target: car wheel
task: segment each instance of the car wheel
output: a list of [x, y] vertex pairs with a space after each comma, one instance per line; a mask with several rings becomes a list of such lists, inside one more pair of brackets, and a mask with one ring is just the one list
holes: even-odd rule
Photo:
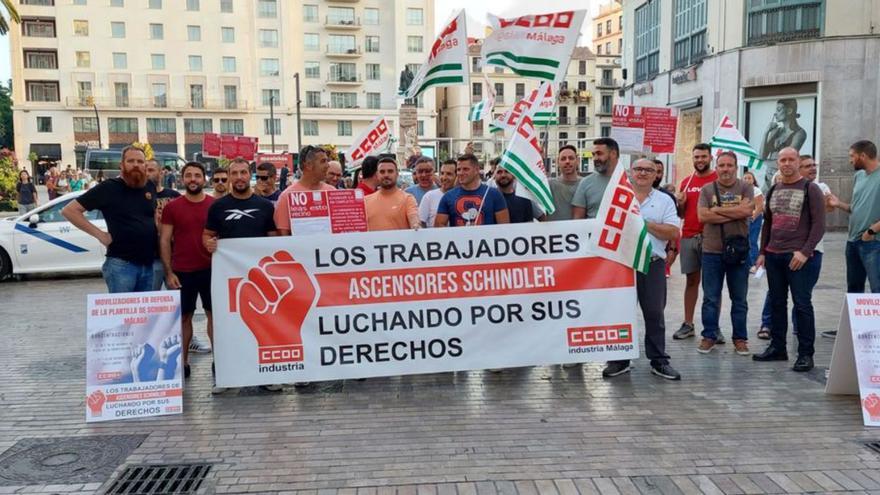
[[10, 258], [4, 250], [0, 247], [0, 280], [3, 280], [9, 276], [12, 272], [12, 266]]

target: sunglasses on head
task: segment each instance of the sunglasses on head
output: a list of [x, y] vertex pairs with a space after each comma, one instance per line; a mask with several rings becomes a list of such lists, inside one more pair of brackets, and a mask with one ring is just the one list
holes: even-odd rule
[[214, 178], [213, 177], [212, 182], [217, 183], [224, 183], [228, 182], [228, 178]]

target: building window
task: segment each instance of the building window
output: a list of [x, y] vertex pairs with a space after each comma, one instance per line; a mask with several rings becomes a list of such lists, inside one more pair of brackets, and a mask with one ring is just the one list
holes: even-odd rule
[[146, 121], [148, 133], [176, 133], [176, 119], [172, 118], [147, 118]]
[[482, 100], [482, 83], [472, 83], [472, 102], [478, 102]]
[[163, 108], [167, 107], [167, 88], [166, 84], [162, 83], [152, 83], [152, 92], [153, 106], [159, 108]]
[[189, 70], [192, 71], [199, 72], [203, 70], [203, 66], [202, 57], [197, 55], [191, 55], [188, 57], [189, 65]]
[[611, 133], [611, 126], [603, 125], [601, 127], [600, 134], [601, 132], [601, 137], [610, 137]]
[[347, 25], [351, 26], [356, 25], [355, 12], [353, 8], [341, 7], [329, 7], [329, 14], [327, 17], [327, 23], [331, 25]]
[[368, 53], [379, 53], [380, 49], [379, 40], [379, 36], [365, 36], [365, 47], [366, 47], [365, 51]]
[[559, 132], [558, 137], [558, 144], [559, 146], [563, 146], [567, 144], [568, 134], [567, 132]]
[[74, 0], [74, 5], [87, 5], [87, 0]]
[[200, 26], [196, 25], [187, 25], [187, 35], [188, 41], [201, 41], [201, 30]]
[[269, 135], [279, 135], [281, 132], [281, 119], [275, 118], [277, 119], [264, 119], [264, 134]]
[[96, 118], [92, 117], [73, 117], [73, 126], [74, 132], [78, 133], [97, 132], [98, 130], [98, 123]]
[[112, 7], [124, 7], [124, 0], [111, 0], [110, 5]]
[[320, 79], [320, 62], [312, 61], [306, 61], [304, 64], [304, 77], [308, 79]]
[[150, 39], [156, 40], [160, 40], [164, 39], [164, 28], [163, 24], [151, 23], [149, 26], [150, 35]]
[[598, 55], [602, 55], [603, 53], [603, 47], [600, 43], [598, 46], [597, 44], [597, 53]]
[[349, 92], [331, 92], [331, 108], [342, 108], [346, 109], [355, 108], [357, 103], [357, 94]]
[[306, 91], [306, 107], [311, 108], [317, 108], [321, 107], [321, 91]]
[[220, 5], [222, 14], [223, 13], [232, 13], [234, 12], [233, 5], [233, 0], [220, 0]]
[[318, 34], [312, 33], [304, 33], [304, 51], [320, 51], [320, 39]]
[[484, 134], [484, 130], [483, 121], [479, 120], [480, 121], [475, 121], [471, 122], [471, 136], [481, 136]]
[[605, 45], [605, 50], [606, 54], [611, 55], [612, 53], [611, 47], [611, 43], [610, 42], [606, 42]]
[[423, 9], [419, 8], [407, 8], [406, 13], [406, 24], [414, 26], [422, 26], [424, 23], [424, 13]]
[[44, 69], [57, 69], [57, 53], [54, 51], [25, 51], [24, 56], [25, 68]]
[[74, 34], [76, 36], [89, 36], [89, 24], [87, 20], [73, 20]]
[[496, 103], [500, 104], [504, 104], [504, 83], [494, 83], [494, 89], [496, 97]]
[[578, 74], [581, 75], [586, 75], [587, 71], [587, 62], [584, 60], [580, 60], [578, 66]]
[[636, 82], [645, 81], [659, 72], [660, 6], [661, 0], [656, 0], [647, 3], [635, 10], [635, 48], [636, 70], [635, 78]]
[[124, 22], [111, 22], [111, 37], [120, 39], [126, 37], [126, 27]]
[[318, 6], [305, 4], [303, 7], [303, 21], [310, 23], [315, 23], [319, 21]]
[[244, 133], [244, 121], [241, 119], [220, 119], [220, 132], [224, 134], [243, 135]]
[[365, 8], [363, 12], [364, 12], [364, 25], [379, 25], [380, 19], [379, 10], [374, 8]]
[[678, 68], [687, 66], [695, 63], [706, 56], [707, 0], [674, 0], [673, 45], [673, 67]]
[[55, 6], [54, 0], [21, 0], [21, 4], [25, 5], [46, 6]]
[[265, 58], [260, 60], [259, 66], [260, 68], [260, 76], [278, 76], [280, 72], [279, 60], [274, 58]]
[[355, 37], [350, 35], [329, 35], [328, 48], [329, 53], [357, 53]]
[[352, 136], [352, 122], [347, 120], [343, 121], [337, 121], [337, 132], [338, 136]]
[[[23, 19], [22, 22], [23, 35], [29, 37], [33, 37], [52, 38], [56, 37], [55, 26], [54, 20]], [[85, 23], [85, 33], [83, 36], [88, 36], [88, 26], [87, 21], [80, 21]], [[76, 23], [74, 23], [75, 34], [80, 35], [76, 31]]]
[[261, 18], [277, 18], [277, 0], [258, 0], [258, 16]]
[[795, 0], [750, 0], [747, 5], [748, 25], [748, 44], [753, 45], [821, 37], [824, 16], [825, 1]]
[[409, 53], [421, 53], [423, 50], [423, 36], [407, 36], [407, 49]]
[[420, 136], [424, 136], [425, 134], [425, 130], [424, 121], [420, 120], [418, 121], [417, 122], [417, 135]]
[[162, 9], [162, 0], [149, 0], [148, 4], [148, 8], [150, 9], [159, 10], [157, 9]]
[[613, 95], [601, 95], [601, 113], [606, 114], [610, 114], [612, 111], [613, 99]]
[[138, 134], [138, 122], [137, 118], [116, 118], [110, 117], [108, 120], [108, 132], [113, 133], [117, 133]]
[[190, 134], [197, 134], [212, 133], [212, 119], [184, 119], [184, 132]]
[[260, 29], [259, 34], [260, 46], [263, 47], [274, 48], [278, 47], [278, 31], [274, 30]]
[[191, 108], [198, 109], [202, 109], [205, 107], [204, 98], [204, 89], [203, 85], [199, 84], [190, 85], [190, 104]]
[[602, 37], [603, 33], [602, 24], [601, 22], [599, 23], [597, 23], [597, 38], [600, 37]]
[[112, 54], [113, 62], [113, 69], [127, 69], [127, 54], [123, 52], [115, 52]]
[[623, 39], [622, 37], [618, 39], [618, 53], [621, 54], [622, 54], [623, 50]]
[[303, 132], [304, 136], [318, 136], [319, 134], [318, 120], [302, 120]]
[[237, 86], [233, 85], [224, 85], [224, 107], [227, 109], [236, 109], [238, 105], [237, 104]]
[[186, 0], [186, 10], [189, 11], [199, 11], [200, 9], [200, 4], [199, 0]]
[[76, 51], [76, 67], [81, 68], [90, 68], [90, 52], [86, 51]]
[[276, 106], [280, 105], [280, 89], [263, 89], [261, 93], [262, 95], [262, 104], [265, 106]]
[[37, 132], [42, 133], [52, 133], [52, 118], [45, 116], [37, 116], [36, 118], [37, 128]]
[[232, 73], [236, 72], [236, 57], [222, 57], [222, 62], [223, 72]]
[[612, 32], [612, 22], [610, 19], [606, 21], [606, 25], [605, 27], [606, 33], [610, 35]]
[[516, 83], [515, 88], [515, 97], [518, 101], [519, 100], [523, 99], [525, 95], [525, 84], [523, 83]]
[[151, 61], [153, 70], [165, 70], [165, 54], [151, 54]]
[[330, 81], [337, 82], [357, 82], [356, 64], [352, 63], [331, 63], [329, 77]]
[[234, 27], [221, 27], [221, 36], [222, 42], [227, 43], [235, 43], [235, 31]]
[[128, 83], [122, 82], [114, 82], [114, 94], [116, 107], [124, 108], [129, 107], [129, 87]]
[[366, 93], [367, 107], [369, 109], [381, 109], [381, 94], [373, 92]]
[[375, 64], [368, 63], [366, 66], [366, 80], [374, 80], [378, 81], [381, 77], [381, 68], [380, 64]]
[[78, 81], [77, 84], [78, 95], [80, 103], [81, 104], [85, 105], [89, 103], [89, 99], [93, 96], [92, 89], [92, 81]]
[[618, 30], [621, 31], [623, 30], [623, 21], [622, 16], [619, 16], [618, 19]]
[[481, 57], [472, 57], [471, 60], [471, 72], [481, 72], [482, 68]]

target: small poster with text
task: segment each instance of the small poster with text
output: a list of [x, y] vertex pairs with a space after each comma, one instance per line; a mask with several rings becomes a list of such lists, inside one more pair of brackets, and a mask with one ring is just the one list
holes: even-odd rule
[[294, 235], [309, 235], [327, 233], [366, 232], [367, 226], [363, 189], [346, 189], [344, 190], [314, 191], [297, 191], [290, 194], [288, 198], [291, 221], [291, 229]]

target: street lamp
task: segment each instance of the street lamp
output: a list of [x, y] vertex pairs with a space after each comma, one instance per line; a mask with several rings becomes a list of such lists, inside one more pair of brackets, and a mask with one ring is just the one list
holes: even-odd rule
[[87, 105], [92, 106], [94, 110], [96, 119], [98, 139], [99, 143], [99, 149], [103, 149], [101, 134], [100, 120], [98, 110], [93, 96], [88, 96], [86, 100]]
[[300, 107], [301, 103], [300, 96], [300, 75], [298, 72], [294, 74], [295, 83], [296, 103], [296, 113], [297, 135], [297, 146], [296, 150], [297, 154], [302, 147], [301, 120]]
[[275, 139], [274, 106], [274, 94], [270, 94], [270, 120], [271, 142], [271, 149], [272, 153], [275, 153]]

